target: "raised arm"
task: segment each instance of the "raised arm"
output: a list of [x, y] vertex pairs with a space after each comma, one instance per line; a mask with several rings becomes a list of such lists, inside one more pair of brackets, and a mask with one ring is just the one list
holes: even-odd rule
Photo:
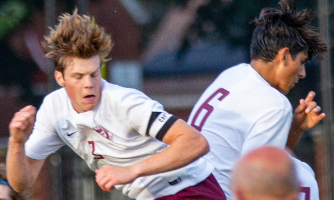
[[120, 167], [108, 165], [104, 166], [101, 170], [96, 170], [96, 181], [101, 188], [105, 191], [111, 191], [114, 185], [125, 184], [133, 181], [138, 177], [161, 173], [179, 168], [188, 164], [195, 160], [209, 151], [209, 146], [205, 138], [196, 130], [187, 124], [183, 120], [179, 119], [170, 127], [163, 139], [163, 142], [171, 145], [163, 151], [140, 162], [134, 165], [127, 167]]
[[26, 106], [16, 113], [15, 114], [9, 125], [10, 136], [9, 139], [7, 157], [7, 171], [8, 181], [15, 191], [20, 192], [25, 190], [32, 186], [36, 179], [43, 165], [44, 160], [34, 160], [26, 157], [24, 147], [25, 143], [33, 128], [35, 120], [36, 108], [32, 106]]
[[314, 99], [315, 95], [315, 92], [311, 91], [310, 91], [305, 99], [301, 99], [300, 101], [300, 105], [295, 109], [293, 119], [290, 130], [288, 138], [287, 145], [285, 145], [291, 149], [294, 149], [301, 137], [304, 131], [305, 131], [312, 128], [318, 124], [325, 116], [325, 113], [320, 113], [321, 109], [313, 99]]

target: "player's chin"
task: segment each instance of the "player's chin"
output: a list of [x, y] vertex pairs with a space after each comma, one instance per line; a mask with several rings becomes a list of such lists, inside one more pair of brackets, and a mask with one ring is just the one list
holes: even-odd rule
[[295, 84], [292, 84], [286, 87], [281, 89], [281, 92], [286, 95], [291, 91], [291, 88], [292, 90], [295, 86]]
[[291, 88], [280, 88], [279, 90], [282, 94], [287, 95], [289, 93], [290, 89]]
[[94, 110], [97, 105], [98, 104], [88, 104], [84, 106], [86, 111], [89, 111]]

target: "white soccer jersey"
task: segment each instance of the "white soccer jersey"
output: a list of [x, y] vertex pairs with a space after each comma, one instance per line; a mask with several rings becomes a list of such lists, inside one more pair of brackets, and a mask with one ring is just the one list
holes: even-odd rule
[[240, 64], [222, 72], [205, 91], [195, 105], [187, 122], [202, 133], [208, 141], [210, 146], [210, 152], [203, 157], [213, 164], [215, 168], [213, 173], [226, 195], [228, 199], [231, 199], [231, 193], [229, 188], [230, 180], [230, 175], [235, 163], [240, 156], [257, 147], [268, 144], [283, 148], [285, 147], [292, 119], [292, 107], [288, 100], [284, 95], [274, 88], [266, 81], [248, 64]]
[[319, 190], [317, 181], [315, 178], [315, 174], [311, 167], [306, 163], [299, 160], [295, 158], [292, 158], [294, 162], [299, 182], [301, 187], [299, 196], [299, 200], [319, 200]]
[[[72, 149], [84, 160], [92, 170], [101, 169], [104, 165], [109, 164], [119, 166], [129, 166], [153, 155], [167, 148], [166, 144], [160, 141], [170, 126], [174, 123], [177, 118], [170, 114], [164, 111], [162, 105], [155, 101], [149, 98], [141, 92], [133, 89], [125, 88], [109, 83], [103, 80], [102, 83], [102, 90], [101, 101], [94, 110], [82, 113], [78, 113], [74, 110], [64, 88], [60, 89], [46, 96], [40, 108], [37, 113], [34, 129], [27, 142], [25, 148], [27, 156], [34, 159], [44, 159], [49, 155], [59, 149], [64, 145], [68, 145]], [[153, 199], [159, 197], [173, 194], [187, 187], [192, 186], [200, 182], [209, 176], [213, 169], [213, 165], [201, 158], [182, 168], [165, 173], [137, 178], [133, 183], [129, 184], [116, 186], [117, 189], [121, 189], [123, 193], [131, 198], [139, 199]]]

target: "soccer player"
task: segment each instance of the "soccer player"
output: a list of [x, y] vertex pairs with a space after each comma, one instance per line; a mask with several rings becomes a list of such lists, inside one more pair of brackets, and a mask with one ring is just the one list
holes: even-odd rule
[[280, 0], [281, 9], [267, 8], [262, 9], [259, 18], [254, 20], [256, 27], [251, 41], [250, 52], [251, 64], [242, 63], [223, 71], [204, 92], [194, 107], [187, 122], [201, 132], [209, 142], [210, 152], [203, 157], [215, 166], [214, 175], [228, 198], [232, 197], [229, 189], [230, 173], [236, 161], [240, 156], [257, 147], [268, 144], [283, 148], [288, 147], [293, 150], [304, 131], [312, 128], [324, 118], [325, 114], [320, 112], [320, 108], [314, 100], [315, 93], [311, 91], [306, 98], [300, 100], [300, 104], [293, 113], [291, 104], [285, 96], [293, 86], [306, 76], [305, 63], [314, 56], [321, 58], [327, 49], [325, 44], [319, 39], [319, 35], [308, 24], [311, 19], [311, 10], [297, 11], [292, 0]]
[[21, 191], [31, 186], [35, 181], [45, 160], [51, 154], [66, 144], [85, 161], [91, 169], [95, 171], [97, 184], [105, 191], [111, 191], [115, 187], [131, 198], [141, 200], [158, 199], [162, 200], [171, 198], [178, 199], [195, 197], [201, 199], [226, 199], [223, 192], [212, 174], [213, 166], [200, 156], [208, 152], [209, 148], [207, 141], [198, 131], [187, 124], [182, 120], [164, 111], [163, 106], [137, 90], [118, 86], [101, 79], [100, 68], [111, 49], [112, 43], [110, 36], [88, 16], [80, 16], [75, 10], [72, 15], [64, 14], [59, 17], [59, 23], [46, 38], [46, 57], [54, 59], [56, 70], [54, 74], [57, 82], [62, 88], [53, 92], [45, 97], [35, 117], [36, 109], [32, 106], [26, 106], [16, 113], [9, 125], [10, 133], [7, 161], [8, 179], [13, 188], [17, 191]]
[[287, 152], [280, 148], [272, 146], [262, 146], [247, 153], [238, 160], [232, 173], [231, 182], [231, 188], [234, 200], [257, 200], [261, 199], [272, 200], [298, 200], [299, 185], [295, 168], [294, 163]]

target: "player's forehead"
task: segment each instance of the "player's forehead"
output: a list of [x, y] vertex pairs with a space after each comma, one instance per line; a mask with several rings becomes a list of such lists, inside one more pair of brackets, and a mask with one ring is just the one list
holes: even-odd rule
[[71, 74], [83, 74], [92, 73], [96, 72], [100, 70], [101, 61], [99, 56], [98, 55], [87, 58], [71, 57], [67, 58], [65, 65], [64, 73]]

